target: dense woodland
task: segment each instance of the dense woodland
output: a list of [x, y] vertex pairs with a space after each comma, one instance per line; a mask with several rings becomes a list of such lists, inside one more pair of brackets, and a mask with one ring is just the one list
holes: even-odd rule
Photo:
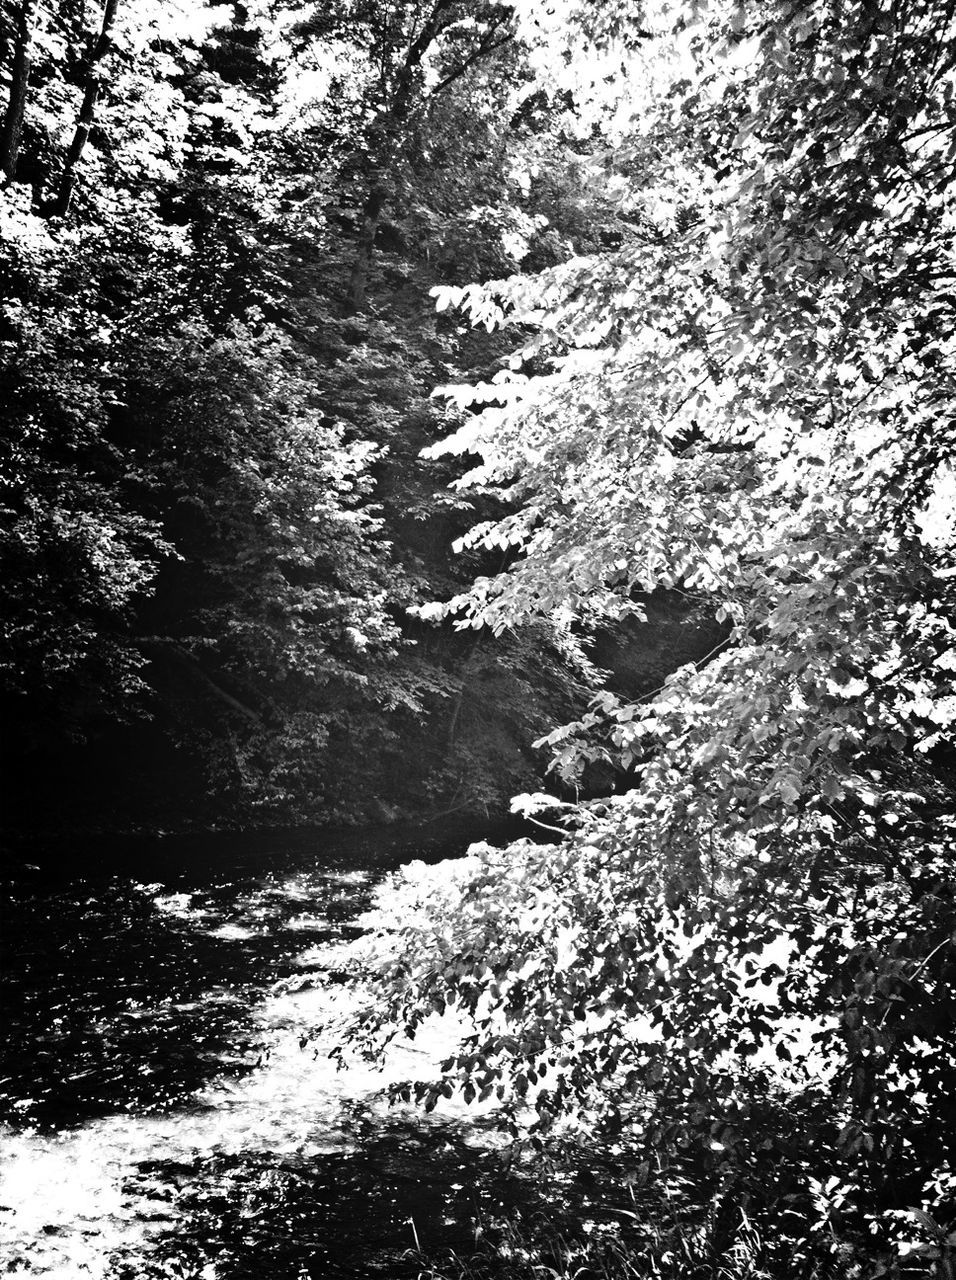
[[[451, 1008], [473, 1019], [474, 1033], [431, 1079], [397, 1089], [431, 1108], [442, 1094], [497, 1101], [519, 1140], [630, 1191], [619, 1230], [559, 1244], [546, 1233], [461, 1266], [515, 1276], [951, 1277], [956, 1267], [956, 904], [952, 732], [956, 711], [954, 399], [956, 6], [948, 0], [812, 0], [808, 3], [367, 3], [230, 5], [7, 3], [3, 186], [3, 663], [8, 754], [35, 788], [121, 786], [145, 822], [169, 812], [169, 786], [193, 812], [362, 818], [515, 801], [549, 840], [475, 849], [444, 880], [410, 873], [385, 888], [361, 975], [372, 997], [347, 1034], [367, 1054]], [[543, 736], [553, 762], [548, 794], [531, 743]]]
[[250, 6], [155, 3], [4, 6], [7, 94], [3, 128], [3, 659], [5, 746], [29, 828], [43, 812], [69, 824], [148, 828], [212, 822], [373, 821], [462, 809], [500, 811], [547, 763], [529, 744], [582, 707], [596, 677], [578, 647], [547, 624], [497, 640], [468, 638], [413, 617], [414, 606], [460, 591], [476, 569], [502, 567], [501, 552], [455, 557], [451, 544], [478, 516], [501, 510], [496, 499], [452, 495], [447, 484], [462, 469], [418, 456], [460, 420], [430, 395], [437, 384], [493, 375], [512, 342], [500, 334], [474, 334], [464, 318], [437, 315], [429, 290], [555, 264], [619, 236], [613, 204], [585, 183], [583, 147], [568, 135], [567, 110], [538, 90], [517, 46], [509, 6], [384, 4]]

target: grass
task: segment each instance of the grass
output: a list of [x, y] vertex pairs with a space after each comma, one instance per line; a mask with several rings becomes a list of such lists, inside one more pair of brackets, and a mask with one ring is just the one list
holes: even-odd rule
[[623, 1225], [583, 1223], [578, 1232], [558, 1226], [543, 1218], [532, 1221], [513, 1219], [476, 1233], [476, 1248], [467, 1257], [451, 1252], [437, 1259], [419, 1255], [418, 1280], [773, 1280], [824, 1273], [803, 1268], [782, 1272], [775, 1256], [779, 1250], [769, 1247], [743, 1212], [730, 1234], [721, 1223], [719, 1213], [714, 1209], [693, 1224], [679, 1217], [654, 1223], [642, 1221], [637, 1214], [627, 1214]]

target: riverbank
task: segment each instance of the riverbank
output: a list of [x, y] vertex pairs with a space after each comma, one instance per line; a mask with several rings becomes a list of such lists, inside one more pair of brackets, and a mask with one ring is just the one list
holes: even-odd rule
[[285, 852], [306, 853], [320, 845], [360, 859], [402, 860], [404, 855], [436, 859], [479, 839], [502, 842], [535, 832], [522, 818], [508, 814], [490, 816], [458, 811], [419, 821], [397, 821], [371, 825], [270, 825], [230, 828], [195, 826], [170, 830], [94, 830], [65, 828], [61, 831], [4, 832], [0, 851], [4, 876], [17, 879], [39, 874], [65, 876], [117, 874], [143, 864], [174, 874], [199, 860], [224, 869], [255, 863], [264, 857], [283, 856]]

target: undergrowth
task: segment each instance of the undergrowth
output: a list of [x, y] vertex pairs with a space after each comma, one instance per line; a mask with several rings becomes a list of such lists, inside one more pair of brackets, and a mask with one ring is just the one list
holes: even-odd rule
[[617, 1211], [622, 1223], [583, 1222], [575, 1226], [559, 1225], [546, 1218], [513, 1218], [476, 1231], [475, 1249], [466, 1256], [450, 1250], [440, 1256], [418, 1254], [418, 1280], [674, 1280], [822, 1280], [836, 1275], [831, 1251], [824, 1245], [817, 1259], [809, 1257], [805, 1241], [770, 1240], [742, 1210], [728, 1214], [727, 1206], [714, 1202], [704, 1214], [671, 1213], [657, 1222], [636, 1213]]

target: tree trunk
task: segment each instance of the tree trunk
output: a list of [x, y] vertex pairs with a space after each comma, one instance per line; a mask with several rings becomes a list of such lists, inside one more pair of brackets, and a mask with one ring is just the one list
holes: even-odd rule
[[57, 196], [48, 209], [48, 216], [62, 217], [68, 212], [75, 185], [77, 167], [82, 156], [90, 131], [101, 86], [99, 66], [109, 46], [111, 29], [117, 12], [119, 0], [106, 0], [100, 34], [89, 60], [86, 85], [74, 136], [66, 158]]
[[382, 186], [377, 185], [372, 187], [366, 200], [363, 216], [363, 222], [357, 244], [356, 253], [348, 284], [344, 310], [345, 316], [350, 316], [365, 309], [367, 279], [373, 253], [375, 240], [386, 198], [386, 192]]
[[11, 71], [10, 93], [0, 136], [0, 164], [9, 182], [14, 181], [19, 157], [32, 56], [32, 26], [37, 0], [25, 0], [15, 12], [14, 25], [14, 48]]

